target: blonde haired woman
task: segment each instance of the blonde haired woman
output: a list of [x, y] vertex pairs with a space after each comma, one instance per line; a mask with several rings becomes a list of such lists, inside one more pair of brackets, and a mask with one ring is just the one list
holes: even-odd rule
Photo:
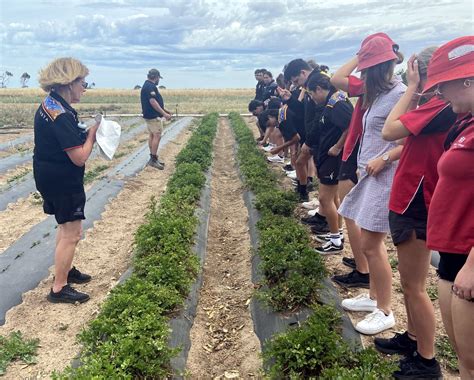
[[34, 145], [33, 171], [37, 189], [42, 194], [44, 212], [54, 216], [59, 226], [56, 239], [55, 256], [55, 275], [53, 287], [47, 297], [50, 302], [63, 303], [87, 302], [89, 296], [76, 290], [68, 284], [73, 283], [85, 283], [91, 280], [91, 276], [82, 273], [72, 265], [75, 250], [82, 233], [82, 220], [85, 219], [84, 210], [85, 203], [84, 180], [85, 163], [89, 157], [96, 139], [96, 132], [99, 124], [98, 122], [86, 132], [79, 124], [78, 114], [70, 104], [79, 102], [88, 84], [84, 81], [89, 72], [86, 66], [74, 58], [60, 58], [53, 61], [39, 72], [39, 82], [42, 89], [49, 93], [39, 107], [35, 115], [34, 126]]

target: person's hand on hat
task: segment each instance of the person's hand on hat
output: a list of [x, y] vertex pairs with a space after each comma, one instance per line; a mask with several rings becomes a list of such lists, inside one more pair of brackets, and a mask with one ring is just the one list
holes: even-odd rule
[[94, 120], [95, 120], [97, 124], [100, 124], [102, 120], [103, 117], [102, 114], [98, 113], [98, 114], [94, 116]]
[[420, 83], [420, 78], [417, 58], [415, 54], [413, 54], [410, 58], [407, 63], [407, 67], [406, 76], [408, 84], [408, 87], [413, 89], [417, 91]]

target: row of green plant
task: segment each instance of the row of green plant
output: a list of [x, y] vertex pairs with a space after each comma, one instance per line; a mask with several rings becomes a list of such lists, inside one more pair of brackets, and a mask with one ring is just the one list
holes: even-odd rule
[[12, 362], [16, 360], [22, 360], [26, 365], [36, 363], [36, 353], [39, 342], [39, 339], [25, 339], [20, 331], [10, 332], [8, 336], [0, 336], [0, 376], [3, 376], [6, 372], [7, 366]]
[[308, 231], [292, 216], [297, 200], [295, 194], [278, 189], [276, 174], [267, 166], [265, 155], [257, 148], [253, 134], [244, 121], [238, 114], [232, 112], [229, 116], [238, 145], [237, 156], [240, 168], [245, 184], [256, 196], [255, 206], [261, 213], [261, 218], [257, 225], [260, 241], [258, 252], [262, 262], [260, 269], [263, 275], [262, 285], [259, 294], [272, 308], [278, 311], [293, 310], [302, 306], [309, 306], [315, 301], [323, 279], [327, 274], [321, 257], [315, 254], [309, 243]]
[[169, 321], [182, 305], [198, 272], [199, 262], [192, 250], [197, 222], [195, 211], [201, 192], [206, 180], [204, 174], [208, 169], [212, 160], [212, 145], [217, 127], [217, 113], [205, 116], [191, 137], [187, 145], [178, 155], [176, 161], [176, 170], [168, 183], [167, 190], [161, 199], [160, 206], [153, 200], [146, 218], [146, 223], [140, 227], [135, 237], [136, 248], [133, 263], [133, 273], [127, 281], [113, 289], [103, 306], [99, 315], [79, 336], [79, 341], [84, 346], [79, 368], [69, 368], [60, 374], [54, 374], [55, 378], [70, 379], [113, 378], [127, 379], [136, 378], [164, 378], [171, 375], [170, 360], [180, 351], [170, 347], [168, 343], [170, 332]]
[[262, 261], [261, 270], [264, 277], [261, 295], [275, 311], [291, 310], [305, 305], [312, 309], [312, 314], [301, 326], [295, 327], [273, 337], [264, 347], [263, 357], [267, 375], [273, 379], [305, 379], [310, 378], [333, 379], [380, 379], [391, 378], [396, 366], [393, 362], [384, 359], [372, 349], [353, 351], [343, 339], [341, 333], [341, 316], [334, 306], [321, 306], [318, 302], [318, 292], [321, 288], [322, 280], [327, 274], [321, 258], [311, 247], [307, 230], [294, 218], [293, 213], [296, 203], [294, 194], [281, 191], [278, 186], [275, 172], [268, 167], [264, 154], [257, 148], [253, 134], [239, 114], [230, 114], [230, 119], [238, 144], [237, 152], [239, 164], [245, 183], [256, 195], [255, 207], [261, 212], [261, 218], [257, 225], [260, 239], [258, 253]]

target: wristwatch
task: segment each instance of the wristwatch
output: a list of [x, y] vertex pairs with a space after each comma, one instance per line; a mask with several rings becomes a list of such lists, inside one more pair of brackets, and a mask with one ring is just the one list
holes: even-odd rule
[[382, 159], [386, 165], [387, 164], [390, 163], [389, 158], [390, 160], [390, 156], [389, 152], [387, 152], [382, 155]]

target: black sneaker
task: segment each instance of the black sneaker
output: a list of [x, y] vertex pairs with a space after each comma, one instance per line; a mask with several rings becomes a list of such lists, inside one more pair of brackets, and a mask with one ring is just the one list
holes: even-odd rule
[[343, 244], [339, 245], [339, 246], [329, 241], [321, 246], [316, 248], [315, 249], [316, 252], [323, 255], [333, 254], [337, 253], [342, 252], [343, 248]]
[[334, 276], [331, 278], [334, 282], [345, 288], [370, 288], [370, 278], [369, 274], [363, 274], [354, 269], [353, 271], [347, 274]]
[[322, 224], [312, 225], [311, 226], [311, 232], [316, 235], [327, 234], [325, 233], [330, 233], [329, 227], [328, 224], [320, 223]]
[[[316, 240], [322, 243], [324, 243], [330, 240], [331, 236], [331, 232], [327, 233], [316, 234]], [[340, 237], [343, 244], [344, 242], [344, 236], [340, 234]]]
[[403, 334], [395, 333], [394, 337], [389, 339], [379, 338], [375, 338], [374, 341], [375, 348], [379, 351], [386, 354], [397, 354], [411, 356], [417, 349], [417, 341], [410, 339], [407, 330]]
[[91, 276], [80, 272], [76, 267], [74, 267], [68, 272], [67, 282], [70, 283], [82, 284], [91, 281]]
[[78, 291], [73, 288], [67, 283], [61, 290], [61, 291], [56, 293], [51, 290], [47, 297], [48, 301], [54, 303], [83, 303], [89, 300], [90, 298], [88, 294], [82, 293]]
[[356, 269], [356, 263], [354, 258], [344, 257], [342, 259], [342, 264], [343, 264], [348, 267], [352, 269]]
[[326, 218], [318, 213], [317, 213], [313, 216], [307, 217], [303, 217], [301, 218], [301, 222], [304, 224], [312, 225], [324, 223], [328, 224], [327, 223]]
[[394, 372], [393, 374], [395, 379], [401, 379], [406, 380], [411, 379], [415, 379], [434, 380], [443, 379], [439, 363], [436, 359], [433, 359], [431, 364], [427, 364], [426, 361], [421, 358], [419, 354], [415, 351], [412, 355], [399, 361], [400, 370]]
[[310, 192], [315, 190], [315, 187], [313, 182], [308, 182], [307, 185], [307, 191], [311, 191]]
[[147, 165], [160, 170], [164, 170], [164, 164], [163, 164], [157, 160], [151, 159], [150, 159], [147, 164]]
[[294, 169], [291, 164], [288, 164], [286, 165], [282, 168], [284, 172], [285, 171], [294, 171]]

